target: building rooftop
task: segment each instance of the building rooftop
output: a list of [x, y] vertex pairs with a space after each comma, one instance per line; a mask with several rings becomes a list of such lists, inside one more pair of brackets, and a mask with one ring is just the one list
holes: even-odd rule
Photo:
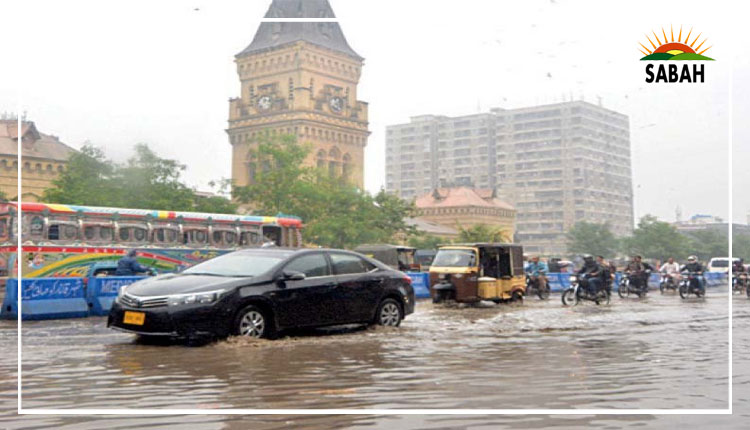
[[[340, 27], [337, 22], [262, 22], [259, 27], [250, 45], [236, 56], [239, 57], [270, 50], [299, 41], [303, 41], [347, 55], [360, 61], [364, 60], [348, 44]], [[328, 0], [273, 0], [264, 18], [277, 18], [281, 20], [285, 18], [336, 18]]]
[[499, 208], [509, 210], [516, 210], [513, 206], [497, 198], [496, 193], [494, 189], [474, 189], [466, 187], [456, 187], [454, 188], [438, 188], [427, 194], [418, 197], [415, 202], [417, 208], [454, 207], [484, 207]]
[[458, 230], [419, 218], [405, 218], [404, 221], [406, 225], [410, 226], [414, 226], [418, 231], [429, 234], [433, 235], [452, 236], [458, 236], [459, 234]]
[[[23, 157], [28, 157], [50, 159], [60, 161], [67, 161], [70, 155], [76, 150], [62, 142], [55, 136], [40, 133], [33, 122], [29, 121], [24, 121], [21, 128], [22, 144], [22, 152]], [[5, 155], [18, 156], [17, 146], [19, 133], [16, 120], [0, 120], [0, 154]]]

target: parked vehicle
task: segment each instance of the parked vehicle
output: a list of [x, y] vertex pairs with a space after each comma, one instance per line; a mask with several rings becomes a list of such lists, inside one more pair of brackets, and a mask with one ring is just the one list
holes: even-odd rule
[[408, 277], [380, 262], [350, 251], [327, 249], [299, 249], [264, 248], [235, 251], [198, 264], [180, 273], [167, 274], [139, 281], [121, 289], [109, 315], [108, 327], [147, 337], [162, 336], [183, 338], [224, 337], [231, 335], [272, 338], [285, 329], [357, 323], [398, 326], [404, 317], [414, 311], [414, 292]]
[[678, 289], [678, 283], [673, 275], [667, 274], [662, 274], [660, 281], [660, 286], [659, 286], [661, 294], [669, 291], [676, 292]]
[[354, 251], [375, 259], [383, 263], [396, 270], [405, 271], [420, 271], [420, 266], [415, 261], [414, 256], [417, 249], [407, 246], [383, 244], [367, 244], [356, 247]]
[[596, 294], [591, 294], [586, 288], [582, 287], [578, 275], [570, 275], [570, 287], [563, 292], [561, 300], [564, 306], [576, 305], [585, 300], [595, 302], [597, 305], [602, 304], [609, 304], [611, 295], [609, 289], [605, 287], [596, 292]]
[[[729, 258], [723, 257], [719, 257], [715, 258], [712, 258], [709, 262], [706, 270], [709, 272], [713, 272], [728, 273], [730, 268]], [[741, 261], [741, 259], [737, 258], [733, 258], [733, 263]]]
[[523, 249], [521, 245], [498, 243], [473, 243], [469, 244], [445, 246], [440, 247], [430, 270], [430, 290], [433, 302], [438, 303], [450, 300], [466, 303], [472, 303], [484, 300], [489, 300], [498, 303], [506, 301], [521, 302], [525, 294], [526, 285], [523, 264]]
[[695, 285], [699, 285], [699, 277], [703, 277], [700, 273], [690, 272], [685, 274], [684, 274], [679, 286], [679, 293], [681, 298], [684, 299], [688, 298], [690, 295], [694, 295], [699, 298], [705, 296], [705, 292], [704, 289]]
[[549, 299], [550, 292], [549, 285], [550, 284], [546, 284], [546, 287], [543, 289], [539, 287], [539, 279], [533, 279], [528, 273], [526, 276], [526, 295], [530, 296], [533, 295], [537, 295], [541, 300], [545, 300]]
[[646, 270], [644, 275], [645, 279], [642, 286], [633, 285], [632, 275], [623, 271], [618, 288], [618, 295], [622, 298], [626, 298], [633, 294], [638, 296], [638, 298], [646, 297], [648, 290], [648, 278], [651, 272], [650, 270]]

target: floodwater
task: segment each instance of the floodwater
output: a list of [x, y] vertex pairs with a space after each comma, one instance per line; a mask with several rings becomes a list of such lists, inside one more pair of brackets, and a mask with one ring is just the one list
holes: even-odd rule
[[[713, 289], [706, 300], [681, 300], [678, 296], [653, 293], [644, 300], [613, 298], [609, 307], [587, 303], [571, 308], [562, 307], [559, 294], [544, 302], [529, 297], [523, 306], [503, 305], [481, 308], [434, 305], [422, 300], [399, 328], [369, 328], [349, 327], [294, 333], [277, 341], [230, 339], [199, 347], [170, 344], [147, 345], [136, 342], [134, 336], [106, 329], [104, 318], [23, 322], [23, 408], [177, 408], [198, 410], [224, 408], [421, 408], [571, 408], [666, 409], [675, 408], [726, 409], [728, 405], [728, 294]], [[609, 428], [664, 426], [741, 428], [741, 416], [674, 417], [666, 416], [380, 416], [365, 415], [319, 416], [16, 416], [16, 322], [0, 322], [0, 385], [0, 428], [176, 428], [241, 429], [422, 428], [427, 429], [529, 427], [547, 426]], [[750, 347], [750, 299], [734, 296], [734, 412], [750, 419], [750, 360], [744, 352]]]

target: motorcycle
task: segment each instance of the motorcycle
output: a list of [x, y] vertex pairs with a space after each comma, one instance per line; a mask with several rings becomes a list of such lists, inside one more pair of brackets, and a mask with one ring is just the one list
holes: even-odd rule
[[675, 280], [673, 276], [669, 274], [662, 274], [660, 282], [660, 286], [659, 286], [661, 294], [663, 294], [670, 289], [672, 292], [676, 292], [678, 288], [678, 284]]
[[571, 286], [562, 293], [562, 302], [564, 306], [577, 305], [583, 300], [594, 301], [597, 305], [602, 304], [610, 304], [610, 292], [605, 286], [594, 294], [589, 293], [588, 289], [581, 287], [581, 283], [577, 275], [571, 275], [570, 280]]
[[533, 280], [528, 273], [526, 276], [526, 296], [530, 296], [535, 293], [541, 300], [545, 300], [549, 299], [550, 291], [548, 283], [545, 289], [541, 289], [539, 286], [539, 279]]
[[744, 273], [738, 273], [733, 275], [732, 282], [732, 292], [741, 294], [747, 289], [748, 281], [748, 275]]
[[[692, 294], [699, 298], [705, 296], [705, 292], [704, 288], [700, 286], [699, 277], [703, 277], [701, 273], [691, 272], [684, 275], [679, 287], [679, 294], [682, 299], [686, 299]], [[698, 284], [698, 287], [694, 286], [694, 284]]]
[[627, 273], [623, 273], [618, 287], [618, 295], [622, 298], [627, 298], [631, 294], [635, 294], [640, 298], [645, 297], [648, 291], [648, 278], [651, 272], [650, 270], [645, 270], [644, 275], [645, 279], [643, 287], [639, 287], [632, 285], [631, 274]]

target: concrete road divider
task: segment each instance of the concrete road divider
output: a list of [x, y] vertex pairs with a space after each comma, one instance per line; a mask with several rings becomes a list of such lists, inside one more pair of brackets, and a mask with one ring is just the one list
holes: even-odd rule
[[124, 287], [144, 278], [143, 276], [124, 277], [120, 276], [114, 277], [95, 277], [89, 278], [87, 286], [86, 297], [89, 309], [91, 315], [103, 316], [108, 315], [113, 302], [116, 298], [120, 288]]
[[[21, 291], [22, 305], [21, 314], [23, 320], [32, 320], [83, 317], [88, 316], [89, 311], [85, 296], [84, 278], [30, 278], [23, 280]], [[18, 317], [18, 299], [19, 293], [18, 280], [11, 278], [6, 282], [6, 292], [1, 313], [1, 318], [14, 319]]]

